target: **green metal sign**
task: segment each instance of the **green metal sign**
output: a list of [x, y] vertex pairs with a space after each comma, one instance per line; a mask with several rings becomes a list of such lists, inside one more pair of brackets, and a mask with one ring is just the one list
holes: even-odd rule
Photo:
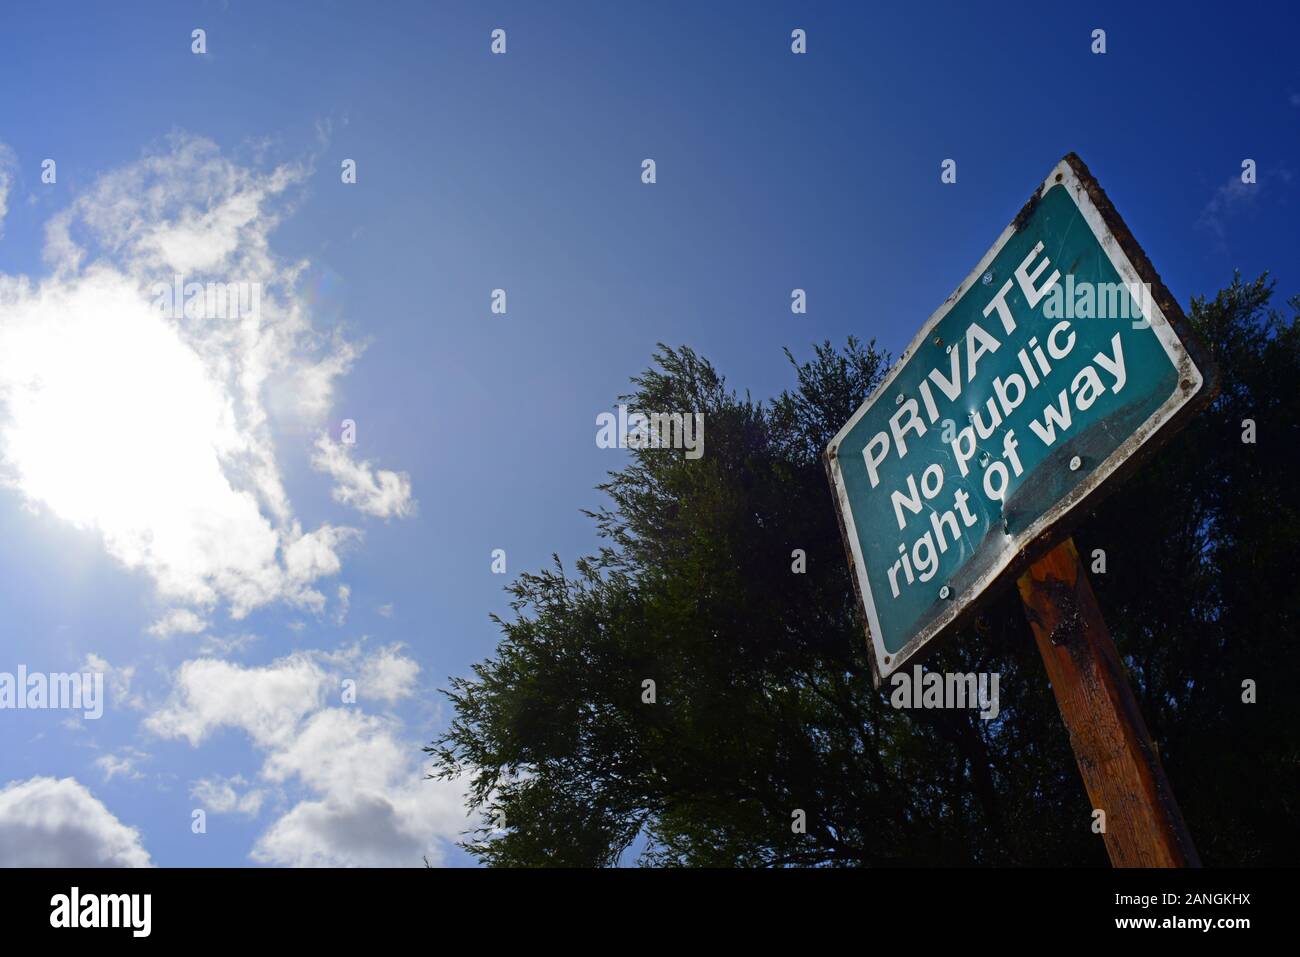
[[826, 463], [873, 653], [876, 682], [913, 660], [932, 641], [961, 623], [979, 597], [1014, 576], [1065, 533], [1066, 517], [1136, 464], [1135, 454], [1151, 449], [1156, 434], [1167, 434], [1211, 395], [1214, 376], [1209, 360], [1190, 336], [1182, 313], [1086, 167], [1073, 153], [1060, 162], [963, 283], [931, 317], [881, 384], [828, 445]]

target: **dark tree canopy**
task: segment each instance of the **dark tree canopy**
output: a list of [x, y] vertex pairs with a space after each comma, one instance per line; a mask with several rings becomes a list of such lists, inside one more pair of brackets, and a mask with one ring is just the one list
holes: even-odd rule
[[[688, 349], [661, 348], [626, 400], [632, 408], [702, 410], [706, 421], [706, 454], [695, 462], [662, 450], [641, 450], [602, 487], [611, 504], [592, 515], [607, 543], [596, 555], [519, 577], [496, 654], [450, 685], [455, 720], [429, 750], [439, 776], [468, 775], [483, 824], [464, 844], [489, 865], [611, 865], [636, 845], [641, 863], [676, 865], [1105, 865], [1106, 857], [1047, 678], [1013, 586], [994, 598], [977, 621], [926, 662], [938, 670], [999, 672], [1001, 713], [989, 722], [966, 710], [896, 710], [871, 684], [865, 644], [819, 453], [889, 367], [885, 354], [851, 339], [842, 351], [824, 344], [794, 370], [793, 388], [766, 404], [736, 395], [708, 362]], [[1300, 795], [1300, 581], [1300, 540], [1296, 480], [1300, 457], [1300, 296], [1276, 310], [1268, 277], [1237, 279], [1214, 298], [1192, 301], [1191, 321], [1222, 367], [1222, 392], [1212, 405], [1074, 531], [1081, 555], [1105, 549], [1107, 572], [1090, 576], [1203, 861], [1208, 865], [1292, 863], [1300, 852], [1295, 803]], [[807, 554], [807, 573], [792, 574], [792, 550]], [[1257, 682], [1258, 703], [1242, 703], [1246, 679]], [[807, 834], [790, 828], [795, 809], [806, 811]], [[1255, 421], [1256, 444], [1242, 442], [1244, 419]], [[645, 679], [656, 682], [657, 703], [642, 701]]]

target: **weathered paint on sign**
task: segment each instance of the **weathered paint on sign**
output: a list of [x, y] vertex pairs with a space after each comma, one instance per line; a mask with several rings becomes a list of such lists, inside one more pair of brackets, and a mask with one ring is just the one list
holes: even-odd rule
[[1083, 164], [1072, 154], [1061, 161], [971, 274], [933, 315], [879, 387], [829, 444], [825, 457], [870, 639], [877, 682], [915, 658], [925, 645], [959, 622], [976, 598], [1017, 573], [1063, 533], [1065, 517], [1116, 477], [1117, 470], [1210, 396], [1214, 376], [1209, 361], [1188, 332], [1182, 313]]

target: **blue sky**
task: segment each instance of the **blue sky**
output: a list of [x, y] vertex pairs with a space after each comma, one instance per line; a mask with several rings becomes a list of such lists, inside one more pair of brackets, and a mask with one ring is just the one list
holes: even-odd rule
[[[66, 711], [0, 711], [0, 860], [194, 865], [466, 863], [450, 842], [467, 825], [450, 787], [420, 781], [421, 747], [447, 719], [437, 688], [491, 652], [499, 636], [487, 615], [508, 610], [490, 552], [506, 549], [509, 575], [591, 550], [596, 540], [580, 509], [601, 504], [594, 487], [626, 454], [595, 446], [595, 419], [645, 366], [656, 341], [691, 345], [739, 387], [766, 398], [792, 383], [782, 346], [805, 358], [813, 341], [859, 335], [896, 352], [976, 262], [1057, 160], [1073, 149], [1090, 165], [1180, 302], [1268, 268], [1286, 295], [1300, 290], [1296, 213], [1300, 189], [1300, 76], [1293, 53], [1296, 17], [1285, 5], [1190, 5], [1177, 15], [1119, 4], [907, 7], [894, 11], [831, 3], [386, 3], [231, 3], [28, 4], [8, 12], [0, 38], [0, 348], [0, 422], [0, 607], [5, 610], [0, 671], [74, 671], [95, 655], [116, 689], [101, 720], [76, 722]], [[266, 282], [270, 323], [300, 323], [286, 340], [267, 333], [260, 351], [209, 326], [146, 337], [129, 307], [99, 310], [108, 289], [148, 288], [181, 261], [195, 277]], [[230, 528], [272, 535], [280, 551], [237, 585], [223, 578], [238, 535], [210, 534], [200, 555], [110, 536], [168, 529], [215, 473], [231, 510], [256, 501]], [[134, 493], [189, 454], [193, 478], [153, 515]], [[48, 365], [66, 360], [71, 403], [16, 418], [13, 403], [42, 396]], [[92, 382], [111, 395], [125, 388], [141, 412], [98, 422]], [[306, 539], [322, 560], [296, 576], [283, 550], [324, 528], [334, 532]], [[228, 439], [264, 457], [256, 468], [221, 445], [216, 474], [203, 448]], [[238, 392], [238, 370], [267, 361], [270, 371], [251, 397]], [[161, 638], [150, 629], [180, 609], [202, 625]], [[216, 392], [161, 374], [186, 360]], [[233, 439], [210, 423], [226, 398], [234, 402]], [[791, 315], [790, 291], [807, 289], [808, 315]], [[357, 703], [340, 702], [340, 681], [359, 678]], [[356, 446], [338, 443], [342, 419], [357, 423]], [[492, 29], [507, 30], [507, 54], [490, 54]], [[808, 53], [790, 53], [792, 29], [807, 30]], [[494, 288], [507, 290], [506, 316], [488, 309]], [[940, 163], [957, 160], [957, 184], [940, 183]], [[1106, 30], [1107, 53], [1090, 53], [1092, 29]], [[657, 183], [640, 182], [642, 159], [657, 161]], [[1259, 167], [1255, 186], [1239, 183], [1245, 158]], [[80, 258], [52, 240], [63, 222]], [[193, 29], [206, 30], [207, 54], [191, 53]], [[193, 809], [207, 810], [207, 833], [191, 832]], [[342, 160], [356, 160], [357, 183], [341, 183]], [[57, 182], [41, 182], [43, 159], [57, 161]], [[117, 285], [96, 286], [97, 262]]]

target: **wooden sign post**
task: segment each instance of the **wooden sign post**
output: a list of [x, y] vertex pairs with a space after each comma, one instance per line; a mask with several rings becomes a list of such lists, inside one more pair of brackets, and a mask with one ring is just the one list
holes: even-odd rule
[[1033, 564], [1018, 580], [1018, 587], [1093, 808], [1105, 811], [1103, 838], [1113, 867], [1200, 867], [1200, 862], [1071, 537]]

